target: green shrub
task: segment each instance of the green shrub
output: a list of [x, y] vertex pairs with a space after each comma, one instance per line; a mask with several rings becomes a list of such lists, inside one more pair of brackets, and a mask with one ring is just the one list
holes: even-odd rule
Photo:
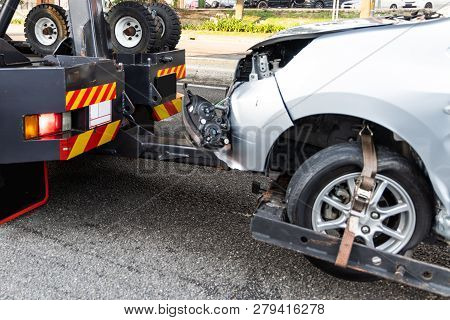
[[183, 25], [183, 29], [194, 30], [216, 31], [227, 32], [236, 32], [259, 33], [274, 33], [285, 29], [284, 26], [272, 24], [243, 21], [233, 18], [222, 18], [215, 20], [211, 20], [205, 21], [198, 25], [189, 24]]

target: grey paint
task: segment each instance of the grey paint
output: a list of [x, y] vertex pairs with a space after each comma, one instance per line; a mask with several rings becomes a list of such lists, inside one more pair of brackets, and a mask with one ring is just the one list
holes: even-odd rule
[[103, 10], [103, 5], [101, 0], [87, 0], [83, 1], [77, 0], [69, 0], [69, 7], [70, 9], [68, 15], [70, 23], [71, 35], [74, 45], [74, 55], [78, 56], [101, 57], [106, 58], [111, 56], [108, 48], [108, 40], [105, 20]]
[[54, 160], [59, 159], [59, 140], [38, 141], [36, 140], [25, 141], [24, 137], [23, 120], [23, 116], [31, 114], [58, 112], [65, 112], [65, 75], [64, 68], [46, 67], [40, 68], [22, 68], [0, 69], [0, 144], [1, 148], [0, 157], [0, 164], [21, 163], [35, 161]]
[[258, 81], [243, 83], [237, 87], [231, 97], [232, 110], [230, 116], [230, 121], [232, 129], [232, 137], [231, 142], [232, 150], [221, 150], [216, 155], [234, 169], [263, 172], [267, 156], [273, 144], [280, 135], [288, 128], [293, 125], [284, 105], [277, 86], [275, 78], [271, 77]]

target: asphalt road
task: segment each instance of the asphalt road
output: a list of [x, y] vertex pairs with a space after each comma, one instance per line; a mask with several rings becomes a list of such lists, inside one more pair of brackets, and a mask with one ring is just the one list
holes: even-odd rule
[[[424, 299], [437, 297], [425, 292], [385, 281], [370, 283], [355, 283], [335, 279], [312, 267], [302, 255], [254, 241], [249, 234], [249, 222], [256, 203], [256, 196], [251, 193], [251, 181], [256, 180], [266, 183], [266, 178], [257, 175], [176, 164], [93, 155], [87, 155], [66, 163], [54, 163], [50, 165], [50, 200], [47, 205], [19, 219], [0, 227], [0, 299], [234, 299]], [[449, 254], [442, 248], [422, 246], [417, 257], [449, 266]], [[214, 100], [220, 99], [224, 92], [202, 89], [203, 94]]]

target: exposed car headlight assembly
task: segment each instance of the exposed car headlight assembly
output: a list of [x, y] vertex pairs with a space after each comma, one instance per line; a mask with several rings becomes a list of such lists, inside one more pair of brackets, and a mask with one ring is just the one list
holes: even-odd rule
[[228, 98], [215, 105], [211, 103], [202, 97], [197, 95], [192, 95], [189, 91], [188, 93], [189, 101], [183, 109], [183, 122], [190, 139], [191, 139], [196, 146], [214, 149], [222, 148], [230, 143], [230, 125], [229, 121], [230, 101]]

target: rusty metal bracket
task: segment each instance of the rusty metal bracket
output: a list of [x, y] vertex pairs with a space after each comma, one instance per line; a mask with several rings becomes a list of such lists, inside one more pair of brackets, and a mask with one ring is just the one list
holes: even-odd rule
[[[395, 255], [376, 250], [354, 242], [348, 262], [348, 268], [414, 287], [450, 298], [450, 269], [416, 260], [407, 256]], [[288, 249], [332, 263], [336, 260], [340, 244], [340, 239], [323, 234], [288, 223], [284, 221], [285, 213], [285, 208], [277, 202], [261, 202], [251, 222], [251, 231], [254, 239]]]

